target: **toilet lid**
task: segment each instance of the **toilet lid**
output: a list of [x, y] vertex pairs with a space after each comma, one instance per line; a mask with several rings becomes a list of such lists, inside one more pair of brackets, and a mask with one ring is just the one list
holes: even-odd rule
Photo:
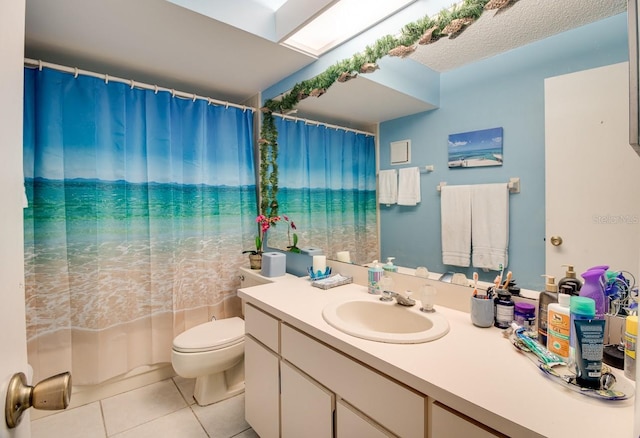
[[233, 317], [204, 323], [189, 329], [176, 337], [173, 342], [173, 349], [179, 352], [202, 352], [214, 350], [230, 346], [238, 343], [242, 341], [244, 337], [244, 320], [238, 317]]

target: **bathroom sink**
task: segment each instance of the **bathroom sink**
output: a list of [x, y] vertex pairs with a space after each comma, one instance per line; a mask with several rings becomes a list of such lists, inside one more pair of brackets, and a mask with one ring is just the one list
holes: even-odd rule
[[428, 313], [420, 312], [417, 305], [411, 308], [401, 306], [393, 302], [382, 302], [378, 300], [356, 300], [331, 303], [323, 309], [322, 314], [325, 321], [336, 329], [353, 336], [374, 341], [390, 343], [421, 343], [435, 340], [445, 335], [449, 330], [449, 325], [446, 319], [438, 312]]

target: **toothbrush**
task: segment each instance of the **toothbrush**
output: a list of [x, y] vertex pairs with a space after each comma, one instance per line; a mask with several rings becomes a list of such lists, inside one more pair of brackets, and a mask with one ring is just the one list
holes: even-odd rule
[[512, 273], [510, 270], [507, 274], [505, 282], [503, 284], [502, 289], [507, 289], [508, 285], [512, 278]]
[[477, 296], [478, 291], [477, 291], [478, 273], [476, 272], [473, 273], [474, 287], [473, 296]]
[[500, 273], [497, 279], [496, 289], [499, 289], [502, 282], [503, 277], [504, 273], [504, 268], [503, 264], [499, 264], [499, 267]]

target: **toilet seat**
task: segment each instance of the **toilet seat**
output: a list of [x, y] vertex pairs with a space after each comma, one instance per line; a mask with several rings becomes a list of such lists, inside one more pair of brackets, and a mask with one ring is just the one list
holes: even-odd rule
[[194, 353], [212, 351], [235, 345], [244, 341], [244, 320], [238, 317], [217, 320], [201, 324], [191, 328], [176, 337], [173, 342], [173, 350], [178, 352], [187, 353]]

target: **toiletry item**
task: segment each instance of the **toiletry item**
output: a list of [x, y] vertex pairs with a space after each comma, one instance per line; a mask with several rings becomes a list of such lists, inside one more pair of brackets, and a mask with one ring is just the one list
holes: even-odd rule
[[603, 282], [604, 270], [600, 268], [591, 268], [580, 275], [584, 278], [584, 283], [578, 296], [591, 298], [595, 301], [596, 317], [598, 319], [604, 319], [605, 309], [605, 299]]
[[390, 272], [397, 272], [398, 270], [397, 265], [396, 267], [393, 263], [393, 259], [394, 261], [395, 257], [388, 257], [387, 260], [387, 262], [383, 267], [384, 270]]
[[535, 336], [535, 307], [533, 304], [525, 302], [519, 302], [514, 304], [514, 321], [520, 326], [524, 328], [526, 333]]
[[569, 367], [572, 371], [575, 371], [575, 351], [576, 345], [575, 320], [589, 320], [595, 318], [595, 302], [592, 298], [577, 296], [570, 296], [570, 342], [569, 359], [568, 363]]
[[548, 304], [557, 303], [558, 301], [557, 285], [555, 283], [555, 279], [553, 276], [545, 275], [547, 279], [545, 286], [545, 290], [540, 293], [538, 307], [538, 341], [543, 345], [547, 346], [547, 334], [548, 314], [547, 315]]
[[313, 258], [313, 270], [314, 274], [318, 274], [320, 271], [320, 275], [326, 271], [326, 256], [322, 255], [314, 255]]
[[497, 295], [494, 301], [494, 306], [495, 320], [494, 325], [499, 328], [505, 329], [509, 327], [514, 320], [514, 303], [511, 299], [511, 295], [506, 289], [498, 289], [494, 291]]
[[474, 326], [485, 328], [493, 326], [495, 317], [494, 313], [495, 309], [494, 302], [483, 295], [470, 296], [470, 319]]
[[599, 389], [601, 385], [600, 379], [602, 375], [603, 344], [605, 323], [604, 319], [574, 319], [574, 325], [576, 342], [575, 346], [576, 382], [582, 387]]
[[636, 377], [636, 353], [638, 322], [638, 315], [631, 315], [626, 317], [624, 341], [625, 346], [624, 353], [624, 373], [626, 377], [634, 381]]
[[579, 292], [582, 286], [582, 282], [577, 278], [576, 273], [572, 265], [561, 265], [567, 268], [564, 276], [558, 283], [558, 290], [562, 292], [563, 286], [567, 286], [571, 289], [570, 295], [579, 295]]
[[561, 357], [566, 363], [569, 359], [570, 341], [571, 326], [570, 315], [570, 303], [571, 295], [566, 293], [559, 293], [558, 298], [558, 303], [550, 303], [547, 310], [548, 314], [547, 336], [547, 349]]
[[550, 367], [563, 364], [564, 363], [560, 357], [548, 350], [536, 340], [526, 335], [524, 328], [519, 326], [514, 322], [510, 325], [514, 329], [514, 333], [517, 339], [521, 341], [527, 348], [537, 356], [541, 363]]
[[368, 272], [368, 292], [371, 294], [380, 294], [380, 287], [379, 282], [383, 275], [384, 270], [379, 266], [378, 260], [374, 260], [372, 266], [369, 267]]

